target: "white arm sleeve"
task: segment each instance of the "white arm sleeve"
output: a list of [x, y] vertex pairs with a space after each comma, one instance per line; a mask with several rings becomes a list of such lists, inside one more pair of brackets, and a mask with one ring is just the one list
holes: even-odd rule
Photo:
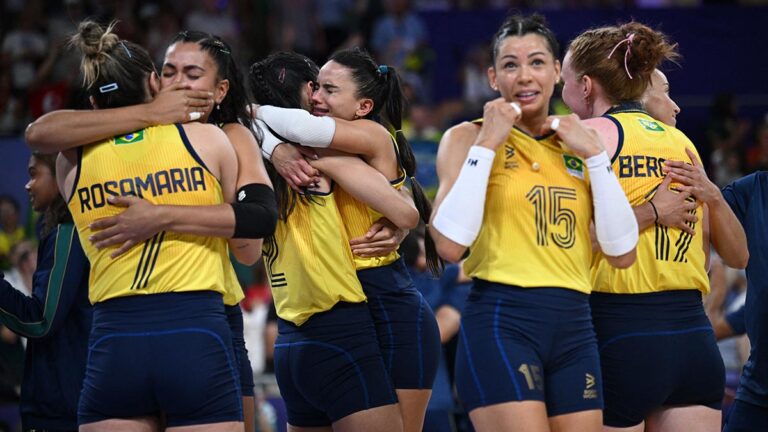
[[597, 240], [603, 252], [609, 256], [621, 256], [631, 251], [636, 246], [639, 234], [636, 218], [624, 192], [611, 168], [611, 162], [606, 151], [585, 160], [589, 172], [594, 206], [594, 220]]
[[270, 161], [274, 150], [282, 141], [273, 135], [269, 130], [264, 122], [258, 119], [255, 119], [252, 126], [258, 137], [259, 129], [263, 138], [261, 144], [261, 151], [264, 158]]
[[467, 158], [453, 186], [441, 204], [432, 222], [432, 226], [443, 235], [449, 239], [463, 246], [468, 247], [473, 243], [479, 233], [482, 224], [488, 181], [495, 154], [493, 150], [478, 146], [472, 146], [469, 151]]
[[296, 109], [280, 108], [272, 106], [259, 106], [256, 117], [262, 120], [280, 136], [290, 141], [311, 147], [326, 148], [330, 146], [335, 132], [336, 122], [332, 117], [316, 117], [302, 109]]

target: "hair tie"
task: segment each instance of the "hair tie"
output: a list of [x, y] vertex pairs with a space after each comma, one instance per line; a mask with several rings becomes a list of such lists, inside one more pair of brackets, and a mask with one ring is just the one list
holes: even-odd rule
[[130, 51], [123, 41], [120, 41], [121, 46], [122, 46], [129, 58], [132, 58]]
[[629, 78], [633, 80], [633, 78], [628, 68], [628, 58], [631, 53], [631, 45], [635, 37], [635, 33], [629, 33], [626, 38], [618, 42], [611, 51], [607, 58], [610, 59], [615, 51], [619, 48], [622, 44], [627, 43], [627, 47], [624, 58], [624, 62], [625, 70]]
[[118, 84], [114, 82], [113, 83], [107, 84], [100, 87], [99, 88], [99, 92], [103, 94], [104, 93], [106, 93], [114, 91], [118, 89]]
[[415, 177], [416, 176], [409, 176], [409, 177], [411, 184], [413, 184], [417, 183], [417, 181]]
[[[227, 55], [230, 55], [231, 53], [227, 48], [223, 41], [216, 39], [212, 39], [210, 43], [219, 51]], [[200, 41], [203, 42], [205, 41]]]
[[389, 67], [385, 64], [383, 64], [378, 66], [378, 72], [380, 75], [384, 75], [388, 74], [389, 70]]

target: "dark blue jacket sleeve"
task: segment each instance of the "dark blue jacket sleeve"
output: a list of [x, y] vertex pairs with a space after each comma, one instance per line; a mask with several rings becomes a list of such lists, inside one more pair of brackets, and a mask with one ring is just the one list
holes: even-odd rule
[[733, 331], [735, 335], [742, 335], [746, 333], [745, 314], [745, 308], [743, 304], [740, 308], [735, 311], [728, 313], [725, 317], [726, 322], [727, 322]]
[[34, 274], [32, 296], [28, 296], [12, 287], [9, 283], [3, 280], [0, 286], [0, 323], [20, 335], [30, 338], [42, 338], [54, 334], [65, 320], [79, 292], [88, 285], [89, 264], [81, 247], [74, 224], [61, 224], [45, 243], [38, 252], [38, 269]]
[[722, 191], [723, 196], [740, 222], [744, 225], [750, 198], [750, 194], [757, 179], [755, 173], [741, 178], [724, 187]]

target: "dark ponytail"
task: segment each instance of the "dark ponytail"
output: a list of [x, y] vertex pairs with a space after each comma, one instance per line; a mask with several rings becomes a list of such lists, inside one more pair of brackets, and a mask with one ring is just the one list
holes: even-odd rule
[[[381, 118], [386, 126], [390, 127], [394, 132], [399, 161], [406, 175], [410, 180], [414, 203], [424, 224], [428, 224], [432, 209], [431, 204], [424, 193], [423, 189], [415, 178], [416, 166], [416, 159], [409, 143], [402, 131], [402, 119], [405, 106], [405, 100], [399, 75], [393, 67], [386, 65], [378, 65], [367, 52], [359, 48], [354, 48], [339, 51], [333, 54], [329, 60], [337, 63], [350, 69], [352, 78], [357, 86], [357, 98], [369, 98], [373, 100], [373, 108], [366, 118], [372, 119]], [[431, 272], [436, 275], [440, 273], [441, 263], [434, 242], [427, 231], [425, 238], [425, 250], [427, 258], [427, 265]]]
[[[270, 55], [263, 60], [255, 63], [250, 67], [249, 80], [255, 103], [262, 105], [269, 105], [284, 108], [301, 108], [301, 91], [304, 85], [309, 82], [314, 83], [317, 78], [319, 68], [312, 60], [300, 54], [292, 52], [278, 52]], [[279, 175], [271, 163], [267, 163], [266, 167], [276, 193], [278, 205], [278, 215], [281, 220], [286, 220], [295, 207], [299, 197], [288, 185], [286, 181]]]

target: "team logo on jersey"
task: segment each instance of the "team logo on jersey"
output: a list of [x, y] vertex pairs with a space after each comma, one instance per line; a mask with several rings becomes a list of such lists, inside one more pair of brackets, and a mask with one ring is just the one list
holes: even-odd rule
[[595, 376], [589, 373], [585, 373], [585, 388], [583, 394], [583, 399], [596, 399], [598, 395], [596, 387], [596, 381]]
[[122, 136], [115, 136], [115, 145], [128, 144], [132, 144], [144, 140], [144, 130], [135, 132]]
[[505, 144], [505, 169], [514, 169], [519, 166], [518, 162], [514, 161], [513, 159], [516, 153], [514, 146], [510, 144]]
[[584, 179], [584, 172], [583, 161], [577, 157], [568, 155], [563, 155], [563, 159], [567, 172], [571, 175], [580, 179]]
[[665, 130], [656, 122], [654, 121], [649, 121], [644, 119], [639, 118], [637, 119], [643, 128], [650, 131], [655, 132], [660, 132]]

